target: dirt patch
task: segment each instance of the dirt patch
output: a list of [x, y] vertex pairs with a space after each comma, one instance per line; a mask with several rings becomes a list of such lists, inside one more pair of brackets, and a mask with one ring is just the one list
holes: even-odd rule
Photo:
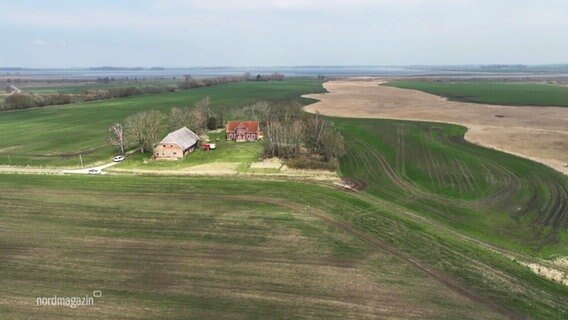
[[568, 256], [566, 257], [561, 257], [554, 260], [553, 263], [561, 267], [563, 267], [568, 268]]
[[469, 128], [465, 138], [471, 142], [527, 158], [542, 163], [568, 175], [568, 108], [557, 107], [499, 106], [448, 101], [437, 96], [414, 90], [380, 86], [385, 81], [377, 79], [342, 80], [326, 82], [324, 86], [329, 93], [304, 95], [304, 97], [321, 100], [304, 108], [309, 112], [319, 112], [325, 115], [343, 117], [366, 118], [381, 118], [407, 120], [441, 122], [463, 125]]
[[367, 186], [367, 184], [363, 181], [344, 177], [338, 182], [334, 183], [338, 188], [347, 191], [360, 191], [364, 190]]
[[521, 262], [521, 264], [540, 276], [558, 283], [568, 286], [568, 274], [560, 270], [535, 263], [525, 263]]

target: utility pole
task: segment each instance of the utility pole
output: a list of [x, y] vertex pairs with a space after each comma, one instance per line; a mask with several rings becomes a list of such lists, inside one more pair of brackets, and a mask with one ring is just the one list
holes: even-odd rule
[[11, 164], [11, 157], [12, 156], [8, 155], [9, 163], [10, 166]]
[[80, 157], [81, 169], [83, 167], [83, 163], [82, 156], [80, 153]]

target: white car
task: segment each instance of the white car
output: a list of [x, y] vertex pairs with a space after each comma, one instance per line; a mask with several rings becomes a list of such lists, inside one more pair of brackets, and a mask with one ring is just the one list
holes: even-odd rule
[[125, 157], [121, 155], [118, 155], [114, 157], [113, 160], [115, 162], [120, 162], [124, 160], [125, 158]]
[[102, 170], [100, 169], [92, 168], [94, 169], [89, 169], [88, 172], [88, 174], [97, 175], [98, 175], [102, 174]]

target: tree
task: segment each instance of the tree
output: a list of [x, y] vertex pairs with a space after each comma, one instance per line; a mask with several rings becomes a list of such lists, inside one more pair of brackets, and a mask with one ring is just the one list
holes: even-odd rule
[[284, 78], [285, 77], [281, 74], [277, 72], [273, 73], [270, 77], [270, 80], [277, 81], [282, 81]]
[[123, 125], [120, 123], [116, 123], [109, 127], [109, 133], [108, 140], [111, 145], [117, 148], [120, 152], [123, 156], [125, 152], [125, 148], [127, 147], [127, 141]]
[[186, 127], [190, 128], [192, 124], [191, 114], [189, 108], [181, 108], [175, 107], [170, 110], [170, 113], [168, 119], [168, 126], [170, 130], [176, 130], [181, 128]]
[[324, 130], [326, 126], [326, 123], [320, 116], [318, 111], [315, 115], [308, 115], [305, 120], [306, 141], [305, 139], [306, 146], [310, 151], [314, 153], [318, 153], [321, 146], [320, 141], [321, 143], [321, 138]]
[[194, 106], [190, 111], [190, 116], [191, 122], [189, 128], [193, 130], [199, 134], [205, 132], [207, 129], [208, 119], [210, 118], [211, 112], [209, 108], [210, 103], [210, 99], [211, 98], [207, 97], [195, 103]]
[[325, 128], [322, 134], [320, 144], [321, 142], [321, 146], [319, 152], [323, 157], [323, 161], [330, 161], [331, 159], [340, 157], [345, 155], [345, 151], [344, 140], [343, 136], [335, 128], [328, 124]]
[[217, 127], [224, 127], [225, 123], [224, 122], [224, 114], [223, 110], [219, 110], [218, 112], [218, 116], [216, 120]]
[[210, 130], [215, 130], [217, 127], [217, 120], [214, 116], [210, 116], [207, 121], [207, 129]]
[[305, 144], [312, 154], [318, 154], [322, 156], [324, 161], [328, 161], [335, 157], [339, 157], [345, 154], [344, 139], [340, 132], [335, 129], [330, 123], [322, 119], [318, 112], [314, 115], [308, 115], [304, 122], [305, 138]]
[[128, 140], [137, 144], [140, 149], [140, 152], [143, 153], [147, 150], [151, 150], [158, 141], [159, 141], [165, 130], [165, 117], [161, 112], [154, 110], [136, 113], [125, 120], [126, 134]]

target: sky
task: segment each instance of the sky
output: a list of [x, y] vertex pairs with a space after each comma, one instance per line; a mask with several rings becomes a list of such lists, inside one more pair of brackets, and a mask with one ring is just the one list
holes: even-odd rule
[[161, 0], [73, 0], [0, 0], [0, 67], [35, 67], [39, 68], [117, 66], [135, 67], [252, 66], [337, 65], [418, 65], [483, 64], [543, 64], [568, 63], [568, 1], [564, 0]]

